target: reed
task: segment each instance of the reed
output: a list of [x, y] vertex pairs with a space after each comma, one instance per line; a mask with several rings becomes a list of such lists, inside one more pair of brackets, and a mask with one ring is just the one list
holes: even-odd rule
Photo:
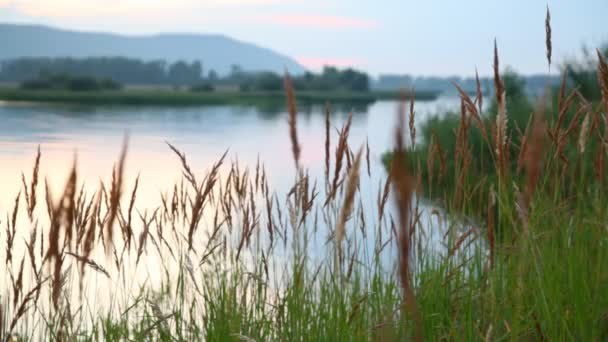
[[551, 20], [550, 11], [548, 5], [547, 6], [545, 22], [545, 29], [546, 37], [545, 41], [546, 47], [546, 54], [549, 70], [551, 65], [552, 51], [552, 40]]
[[284, 83], [287, 99], [288, 117], [289, 133], [291, 141], [293, 157], [296, 165], [296, 169], [300, 169], [299, 161], [301, 152], [297, 134], [297, 108], [296, 101], [292, 84], [291, 79], [288, 73], [286, 71], [284, 78]]

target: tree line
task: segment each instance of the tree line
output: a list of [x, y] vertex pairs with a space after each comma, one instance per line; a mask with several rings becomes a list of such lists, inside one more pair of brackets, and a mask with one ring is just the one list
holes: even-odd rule
[[[162, 60], [145, 61], [123, 57], [58, 58], [36, 57], [28, 57], [9, 60], [0, 62], [0, 82], [12, 82], [29, 83], [35, 87], [58, 77], [69, 78], [90, 78], [100, 80], [111, 80], [118, 84], [172, 85], [177, 87], [186, 86], [197, 91], [210, 91], [220, 86], [231, 86], [243, 91], [279, 91], [283, 89], [283, 76], [272, 72], [242, 70], [240, 66], [234, 65], [228, 75], [220, 75], [212, 69], [206, 72], [201, 61], [177, 61], [172, 63]], [[327, 66], [319, 73], [307, 72], [301, 75], [294, 75], [293, 80], [294, 87], [298, 90], [321, 90], [368, 91], [370, 87], [369, 77], [366, 73], [349, 68], [342, 70]]]
[[7, 82], [21, 82], [38, 78], [45, 78], [51, 75], [65, 75], [83, 77], [89, 77], [101, 79], [111, 79], [117, 82], [125, 84], [194, 84], [200, 81], [203, 70], [201, 61], [190, 62], [178, 61], [171, 63], [162, 60], [146, 61], [122, 57], [96, 57], [76, 59], [67, 57], [63, 58], [29, 57], [2, 61], [0, 65], [0, 80]]

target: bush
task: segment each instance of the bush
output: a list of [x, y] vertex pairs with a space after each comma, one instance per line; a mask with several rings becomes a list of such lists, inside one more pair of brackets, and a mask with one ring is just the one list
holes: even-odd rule
[[[457, 156], [457, 141], [456, 136], [462, 121], [461, 113], [449, 112], [442, 115], [436, 115], [428, 119], [421, 128], [421, 139], [414, 150], [409, 153], [411, 159], [424, 165], [428, 165], [430, 159], [438, 160], [436, 152], [431, 152], [434, 145], [440, 145], [445, 157], [444, 161], [445, 175], [439, 180], [435, 179], [434, 187], [424, 186], [427, 196], [433, 197], [431, 192], [453, 192], [458, 180], [459, 160]], [[509, 169], [515, 173], [517, 166], [517, 155], [521, 141], [521, 137], [533, 112], [534, 108], [525, 92], [525, 81], [509, 68], [502, 76], [506, 94], [507, 112], [507, 136], [511, 138], [511, 143], [509, 147], [510, 160]], [[485, 138], [472, 121], [468, 121], [467, 142], [471, 156], [469, 168], [471, 180], [481, 177], [491, 180], [497, 177], [492, 146], [494, 146], [493, 130], [496, 123], [498, 108], [494, 99], [487, 111], [482, 114], [483, 126], [488, 135]], [[422, 168], [422, 179], [426, 186], [431, 173], [436, 173], [438, 168], [438, 162], [436, 162], [433, 169]], [[392, 153], [385, 153], [383, 160], [388, 169], [392, 159]]]
[[20, 84], [21, 89], [30, 90], [66, 89], [72, 91], [86, 91], [109, 90], [118, 90], [122, 88], [122, 85], [111, 79], [107, 78], [100, 80], [90, 77], [74, 77], [69, 75], [63, 74], [50, 75], [46, 74], [41, 74], [39, 78], [25, 81]]
[[119, 83], [109, 78], [106, 78], [100, 81], [100, 87], [105, 90], [118, 90], [122, 89], [122, 85]]
[[41, 79], [36, 79], [32, 80], [28, 80], [21, 83], [20, 86], [21, 89], [30, 90], [41, 90], [50, 89], [52, 88], [52, 84], [50, 81]]
[[195, 85], [190, 88], [190, 91], [195, 92], [213, 92], [215, 89], [212, 85], [207, 83], [205, 83], [201, 84]]
[[100, 90], [101, 88], [100, 84], [94, 78], [86, 77], [75, 78], [71, 79], [68, 83], [68, 89], [74, 91], [91, 91]]
[[[586, 49], [583, 49], [583, 55], [582, 60], [572, 60], [568, 61], [564, 64], [563, 69], [567, 74], [568, 78], [572, 85], [577, 87], [580, 93], [587, 99], [593, 101], [601, 100], [601, 93], [597, 76], [597, 58], [595, 52], [591, 53]], [[604, 55], [608, 55], [608, 45], [602, 49]]]

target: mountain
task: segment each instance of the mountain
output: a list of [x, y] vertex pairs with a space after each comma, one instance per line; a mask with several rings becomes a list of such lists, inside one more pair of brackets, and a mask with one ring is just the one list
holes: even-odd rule
[[217, 34], [162, 34], [131, 36], [107, 33], [80, 32], [35, 25], [0, 24], [0, 60], [24, 57], [72, 57], [76, 58], [105, 56], [110, 57], [120, 56], [148, 60], [162, 59], [171, 62], [178, 60], [194, 61], [199, 59], [207, 71], [213, 69], [220, 74], [229, 74], [232, 65], [238, 65], [245, 71], [271, 71], [281, 73], [286, 69], [293, 74], [303, 73], [305, 69], [292, 58], [265, 48]]

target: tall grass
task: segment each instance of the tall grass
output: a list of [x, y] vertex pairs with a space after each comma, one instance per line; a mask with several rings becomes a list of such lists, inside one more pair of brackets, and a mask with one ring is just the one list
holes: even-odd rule
[[[415, 143], [414, 104], [400, 106], [391, 168], [386, 180], [378, 187], [376, 204], [360, 190], [364, 148], [349, 145], [350, 117], [332, 138], [330, 116], [326, 115], [325, 176], [319, 186], [304, 169], [298, 157], [307, 144], [298, 140], [296, 96], [286, 80], [290, 109], [288, 125], [295, 166], [293, 187], [285, 194], [274, 191], [264, 167], [244, 168], [223, 156], [203, 174], [191, 168], [184, 153], [169, 144], [183, 170], [183, 180], [161, 195], [157, 207], [135, 208], [139, 180], [130, 185], [122, 175], [128, 161], [126, 146], [112, 172], [111, 184], [101, 184], [90, 194], [78, 181], [77, 163], [71, 168], [64, 190], [58, 197], [38, 185], [40, 154], [35, 159], [31, 180], [22, 179], [25, 207], [19, 193], [3, 224], [5, 276], [0, 278], [0, 338], [4, 340], [126, 340], [309, 341], [426, 340], [603, 340], [608, 338], [608, 217], [605, 173], [608, 121], [601, 108], [608, 108], [608, 70], [601, 54], [598, 75], [603, 92], [602, 104], [591, 105], [576, 90], [560, 92], [556, 109], [541, 100], [516, 145], [509, 125], [508, 98], [498, 71], [498, 48], [495, 54], [497, 116], [491, 121], [481, 119], [481, 91], [473, 101], [464, 93], [453, 150], [436, 139], [427, 144], [434, 158], [421, 159], [417, 144], [405, 145], [406, 121], [410, 127], [410, 140]], [[490, 160], [478, 164], [470, 143], [474, 133], [480, 135]], [[423, 183], [436, 197], [442, 208], [426, 205], [419, 194]], [[448, 153], [456, 157], [450, 170], [445, 166]], [[441, 249], [431, 248], [434, 237], [443, 245]], [[486, 176], [489, 163], [498, 177]], [[453, 188], [442, 182], [451, 177]], [[368, 147], [365, 162], [370, 164]], [[519, 173], [515, 166], [521, 158]]]

